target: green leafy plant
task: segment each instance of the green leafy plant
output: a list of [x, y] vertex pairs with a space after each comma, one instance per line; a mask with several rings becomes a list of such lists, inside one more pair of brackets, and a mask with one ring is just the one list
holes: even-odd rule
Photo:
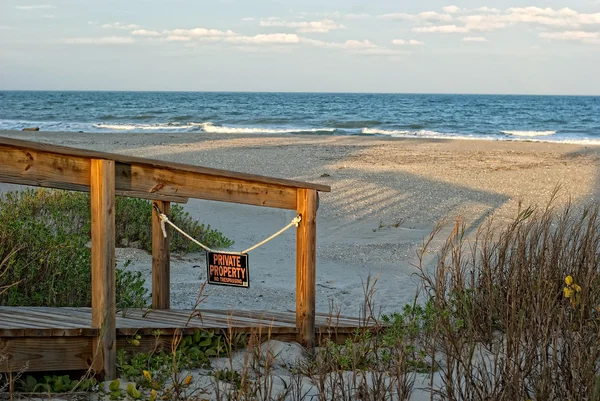
[[[116, 243], [122, 246], [130, 246], [150, 251], [152, 247], [152, 203], [147, 200], [134, 198], [116, 197], [115, 210], [118, 222], [118, 227], [116, 233]], [[195, 219], [178, 204], [172, 204], [170, 215], [171, 221], [194, 238], [212, 248], [226, 248], [233, 245], [233, 241], [226, 238], [219, 232], [214, 230], [208, 225], [201, 224]], [[175, 234], [171, 236], [171, 251], [184, 253], [201, 251], [200, 247], [181, 235]]]
[[218, 369], [211, 373], [214, 377], [216, 382], [223, 382], [227, 383], [231, 385], [238, 390], [241, 389], [242, 383], [242, 377], [240, 373], [234, 370], [226, 369]]
[[138, 308], [144, 308], [148, 307], [150, 298], [149, 297], [148, 291], [145, 287], [145, 281], [141, 272], [133, 272], [122, 269], [117, 269], [116, 274], [116, 303], [117, 309]]
[[109, 399], [112, 400], [118, 400], [124, 397], [124, 395], [123, 391], [120, 387], [120, 382], [117, 378], [109, 383]]
[[76, 379], [71, 379], [69, 375], [63, 375], [59, 376], [55, 375], [47, 375], [36, 379], [36, 377], [32, 375], [28, 375], [19, 381], [17, 388], [19, 391], [31, 393], [61, 393], [75, 391], [80, 391], [87, 392], [97, 390], [98, 381], [94, 378], [83, 377], [78, 380]]
[[[0, 219], [3, 223], [0, 227], [0, 260], [4, 262], [0, 279], [0, 305], [17, 306], [89, 306], [91, 302], [91, 252], [89, 248], [91, 223], [89, 194], [84, 193], [42, 189], [36, 190], [29, 189], [19, 192], [9, 192], [0, 196]], [[116, 197], [116, 246], [135, 246], [147, 250], [151, 250], [152, 210], [150, 201], [131, 198]], [[232, 242], [216, 231], [199, 223], [175, 203], [171, 209], [172, 221], [194, 237], [214, 248], [231, 246]], [[121, 272], [117, 274], [120, 293], [116, 294], [121, 307], [138, 307], [146, 303], [141, 274]], [[188, 252], [198, 250], [197, 246], [181, 236], [173, 235], [171, 243], [171, 251]]]
[[[141, 385], [158, 389], [164, 384], [172, 370], [171, 364], [174, 352], [178, 364], [181, 369], [191, 369], [201, 367], [206, 368], [210, 366], [209, 358], [223, 356], [229, 350], [223, 337], [211, 331], [195, 330], [193, 335], [184, 336], [178, 341], [176, 349], [170, 353], [164, 350], [155, 350], [148, 353], [138, 351], [129, 356], [123, 349], [118, 350], [117, 361], [117, 367], [122, 376], [136, 381]], [[134, 335], [132, 342], [136, 340]]]

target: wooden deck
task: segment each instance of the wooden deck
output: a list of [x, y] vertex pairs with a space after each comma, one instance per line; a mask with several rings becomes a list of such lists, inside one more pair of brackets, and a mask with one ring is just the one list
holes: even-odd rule
[[[0, 365], [0, 372], [17, 371], [26, 366], [28, 371], [81, 370], [87, 369], [92, 365], [93, 355], [93, 344], [102, 334], [100, 329], [92, 328], [92, 308], [12, 307], [0, 307], [0, 353], [8, 356]], [[173, 333], [178, 330], [185, 334], [190, 334], [199, 329], [218, 332], [257, 333], [260, 337], [295, 341], [297, 334], [295, 311], [281, 312], [253, 311], [200, 310], [201, 317], [195, 316], [191, 320], [192, 310], [149, 310], [133, 309], [116, 313], [117, 349], [142, 351], [159, 345], [170, 348]], [[316, 313], [316, 339], [325, 337], [340, 342], [362, 325], [359, 319], [343, 316], [333, 316]], [[137, 334], [142, 336], [140, 347], [134, 347], [130, 344], [131, 336]], [[158, 342], [155, 334], [158, 329], [161, 333]]]

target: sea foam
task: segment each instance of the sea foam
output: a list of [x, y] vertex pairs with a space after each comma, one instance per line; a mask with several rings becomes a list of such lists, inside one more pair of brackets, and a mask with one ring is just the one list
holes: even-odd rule
[[549, 136], [558, 133], [555, 131], [528, 131], [508, 130], [504, 130], [499, 132], [501, 132], [501, 133], [514, 136], [525, 137], [526, 137]]
[[168, 123], [146, 124], [106, 124], [100, 123], [98, 124], [93, 124], [93, 127], [96, 128], [106, 130], [126, 131], [143, 130], [147, 131], [152, 130], [189, 130], [199, 126], [201, 124], [190, 123], [186, 123], [182, 124], [178, 123]]
[[[464, 137], [457, 134], [446, 134], [434, 131], [426, 130], [389, 130], [373, 128], [362, 128], [361, 133], [367, 135], [384, 135], [398, 137], [415, 137], [440, 138], [449, 138]], [[466, 139], [471, 137], [465, 135], [464, 138]]]
[[200, 124], [200, 126], [204, 132], [211, 133], [236, 133], [241, 134], [264, 133], [270, 134], [293, 133], [308, 133], [327, 132], [332, 133], [337, 130], [334, 128], [276, 128], [246, 127], [217, 126], [212, 123], [208, 122]]

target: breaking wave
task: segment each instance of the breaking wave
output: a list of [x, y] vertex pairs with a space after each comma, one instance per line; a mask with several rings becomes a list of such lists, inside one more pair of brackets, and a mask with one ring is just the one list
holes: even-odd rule
[[557, 133], [556, 131], [528, 131], [508, 130], [502, 130], [504, 131], [499, 131], [504, 134], [509, 135], [520, 137], [529, 137], [548, 136], [553, 135]]
[[466, 135], [450, 134], [446, 133], [442, 133], [434, 131], [424, 130], [388, 130], [373, 128], [363, 128], [361, 131], [362, 134], [369, 135], [383, 135], [399, 137], [416, 137], [439, 138], [455, 138], [459, 137], [464, 138], [470, 138], [470, 136]]
[[179, 131], [182, 130], [190, 130], [197, 129], [202, 124], [190, 123], [167, 123], [145, 124], [129, 124], [125, 123], [121, 124], [107, 124], [101, 123], [91, 125], [95, 128], [103, 130], [122, 131], [134, 131], [138, 130], [147, 131], [158, 130], [156, 131], [167, 130]]
[[237, 133], [241, 134], [264, 133], [270, 134], [293, 133], [317, 133], [321, 132], [328, 133], [332, 133], [337, 130], [334, 128], [276, 128], [246, 127], [238, 127], [218, 126], [208, 122], [200, 124], [200, 126], [204, 132], [211, 133]]

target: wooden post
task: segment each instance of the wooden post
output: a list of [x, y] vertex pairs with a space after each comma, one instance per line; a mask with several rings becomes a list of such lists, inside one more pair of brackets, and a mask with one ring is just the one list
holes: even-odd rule
[[316, 282], [316, 225], [317, 191], [309, 189], [297, 189], [297, 213], [301, 215], [302, 220], [297, 230], [296, 271], [296, 312], [297, 342], [310, 349], [315, 347], [315, 304]]
[[[167, 236], [165, 239], [161, 226], [161, 221], [159, 216], [153, 207], [152, 218], [152, 309], [170, 309], [170, 231], [166, 225]], [[160, 211], [170, 217], [170, 202], [166, 201], [154, 201], [153, 204], [156, 204]]]
[[103, 372], [105, 380], [112, 380], [116, 378], [116, 287], [115, 252], [115, 217], [114, 213], [115, 201], [115, 162], [111, 160], [91, 159], [91, 168], [90, 191], [91, 195], [92, 281], [92, 327], [100, 329], [100, 335], [94, 342], [93, 353], [95, 357], [94, 366], [98, 372]]

